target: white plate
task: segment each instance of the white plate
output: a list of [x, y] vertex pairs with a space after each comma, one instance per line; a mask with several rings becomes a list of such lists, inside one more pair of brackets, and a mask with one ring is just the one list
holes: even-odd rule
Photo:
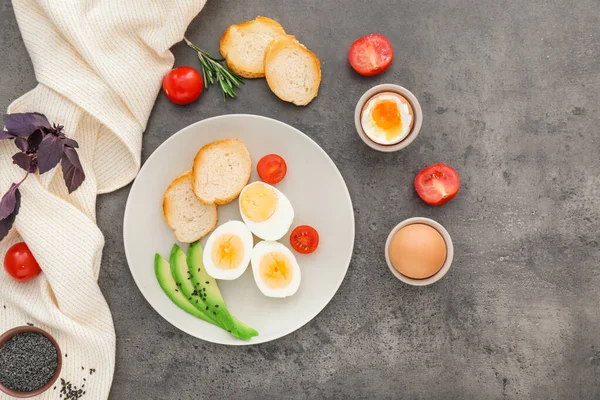
[[[144, 297], [159, 314], [176, 327], [189, 334], [210, 342], [232, 345], [256, 344], [274, 340], [295, 331], [314, 318], [332, 299], [342, 282], [349, 266], [353, 250], [355, 230], [353, 208], [349, 193], [341, 174], [327, 154], [311, 139], [293, 127], [272, 119], [251, 115], [227, 115], [201, 121], [185, 128], [164, 142], [146, 161], [132, 187], [126, 206], [124, 221], [124, 242], [127, 259], [132, 275]], [[187, 314], [170, 301], [160, 288], [154, 273], [153, 263], [155, 252], [167, 258], [176, 239], [164, 220], [162, 213], [162, 200], [164, 192], [173, 179], [190, 168], [196, 152], [205, 144], [225, 138], [238, 138], [246, 143], [253, 161], [252, 181], [257, 181], [256, 162], [266, 154], [277, 153], [287, 161], [288, 173], [284, 180], [276, 185], [290, 200], [296, 210], [293, 227], [305, 224], [314, 226], [320, 234], [320, 245], [316, 252], [310, 255], [296, 254], [302, 273], [302, 284], [294, 296], [283, 299], [268, 298], [261, 293], [254, 282], [250, 266], [239, 280], [218, 282], [226, 303], [232, 314], [258, 331], [260, 335], [248, 341], [239, 340], [221, 329]], [[228, 205], [219, 207], [219, 224], [235, 219], [241, 221], [237, 199]], [[280, 241], [289, 248], [289, 234]]]

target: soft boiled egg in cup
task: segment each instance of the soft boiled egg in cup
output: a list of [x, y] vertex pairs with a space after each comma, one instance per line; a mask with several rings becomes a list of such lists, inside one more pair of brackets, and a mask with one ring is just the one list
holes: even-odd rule
[[358, 102], [355, 112], [355, 125], [361, 139], [372, 148], [384, 152], [393, 152], [406, 147], [415, 139], [419, 132], [422, 124], [422, 112], [418, 100], [409, 90], [397, 85], [386, 84], [374, 87], [365, 93]]
[[207, 273], [212, 277], [216, 279], [227, 280], [233, 280], [239, 278], [246, 270], [250, 262], [253, 246], [253, 239], [252, 234], [245, 224], [240, 221], [230, 221], [218, 227], [212, 234], [211, 234], [206, 243], [203, 255], [203, 263]]
[[282, 298], [294, 295], [297, 291], [301, 282], [301, 270], [292, 252], [286, 247], [280, 243], [272, 241], [260, 241], [254, 248], [252, 254], [251, 261], [254, 278], [258, 287], [263, 294], [268, 297]]
[[239, 197], [239, 203], [240, 211], [243, 221], [253, 234], [264, 240], [273, 241], [281, 239], [289, 230], [292, 224], [294, 217], [294, 210], [290, 202], [284, 194], [274, 187], [263, 182], [255, 182], [246, 186], [242, 191]]

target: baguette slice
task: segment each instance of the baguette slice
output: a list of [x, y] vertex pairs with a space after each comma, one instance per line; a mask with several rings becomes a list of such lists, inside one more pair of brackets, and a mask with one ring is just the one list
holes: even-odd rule
[[244, 143], [237, 139], [227, 139], [208, 144], [201, 148], [194, 159], [193, 168], [193, 190], [197, 198], [205, 204], [215, 204], [222, 205], [230, 202], [237, 198], [242, 190], [249, 181], [252, 169], [252, 164], [250, 155]]
[[270, 43], [265, 54], [265, 72], [267, 83], [274, 94], [282, 100], [301, 106], [309, 104], [318, 94], [321, 78], [320, 62], [316, 55], [301, 44], [292, 35], [284, 35], [276, 38]]
[[180, 242], [187, 243], [192, 243], [202, 238], [215, 229], [218, 220], [217, 209], [215, 205], [207, 205], [199, 201], [194, 194], [192, 187], [193, 176], [192, 171], [188, 171], [174, 180], [165, 192], [163, 200], [163, 212], [166, 222], [174, 231], [175, 236]]
[[271, 40], [276, 37], [285, 34], [283, 27], [276, 21], [266, 17], [258, 16], [255, 20], [244, 22], [240, 24], [230, 26], [223, 35], [220, 42], [220, 52], [225, 59], [229, 68], [235, 73], [245, 78], [261, 78], [265, 76], [264, 59], [265, 51]]

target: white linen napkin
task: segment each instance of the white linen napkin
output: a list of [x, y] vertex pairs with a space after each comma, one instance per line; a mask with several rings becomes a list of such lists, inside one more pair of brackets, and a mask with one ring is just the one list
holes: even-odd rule
[[[104, 239], [95, 222], [96, 196], [122, 187], [135, 178], [140, 166], [142, 135], [164, 76], [173, 66], [174, 59], [169, 47], [181, 40], [188, 25], [205, 4], [205, 0], [13, 0], [13, 6], [24, 41], [32, 60], [39, 86], [12, 103], [7, 113], [38, 111], [46, 115], [51, 123], [64, 125], [66, 134], [80, 143], [79, 155], [87, 178], [78, 190], [69, 196], [59, 167], [41, 176], [30, 176], [21, 187], [21, 207], [12, 231], [0, 244], [0, 263], [10, 246], [19, 241], [26, 241], [44, 272], [28, 283], [16, 283], [1, 267], [0, 272], [0, 332], [29, 322], [49, 331], [57, 340], [63, 352], [63, 366], [61, 378], [86, 392], [82, 399], [104, 399], [108, 397], [113, 375], [115, 358], [115, 333], [110, 312], [97, 283]], [[12, 163], [11, 157], [17, 150], [12, 141], [4, 140], [0, 142], [0, 195], [24, 176], [24, 171]], [[55, 390], [51, 389], [39, 398], [59, 399], [60, 379]]]

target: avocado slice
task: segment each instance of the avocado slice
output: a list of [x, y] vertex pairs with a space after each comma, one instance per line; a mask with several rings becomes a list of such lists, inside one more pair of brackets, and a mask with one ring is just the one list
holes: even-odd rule
[[171, 269], [169, 263], [158, 254], [155, 254], [155, 273], [160, 286], [171, 301], [177, 305], [180, 308], [190, 314], [209, 323], [216, 324], [214, 320], [201, 312], [191, 304], [179, 289], [171, 273]]
[[195, 289], [192, 283], [186, 259], [186, 255], [180, 247], [176, 243], [171, 250], [170, 259], [170, 270], [173, 278], [179, 290], [188, 301], [200, 312], [213, 322], [212, 323], [224, 329], [226, 328], [209, 312], [209, 308], [205, 302], [203, 294]]
[[187, 261], [192, 283], [195, 289], [202, 294], [212, 316], [236, 337], [247, 340], [259, 334], [256, 330], [248, 326], [231, 315], [226, 306], [215, 279], [210, 276], [206, 271], [203, 264], [203, 249], [199, 242], [196, 242], [191, 244], [188, 250]]

